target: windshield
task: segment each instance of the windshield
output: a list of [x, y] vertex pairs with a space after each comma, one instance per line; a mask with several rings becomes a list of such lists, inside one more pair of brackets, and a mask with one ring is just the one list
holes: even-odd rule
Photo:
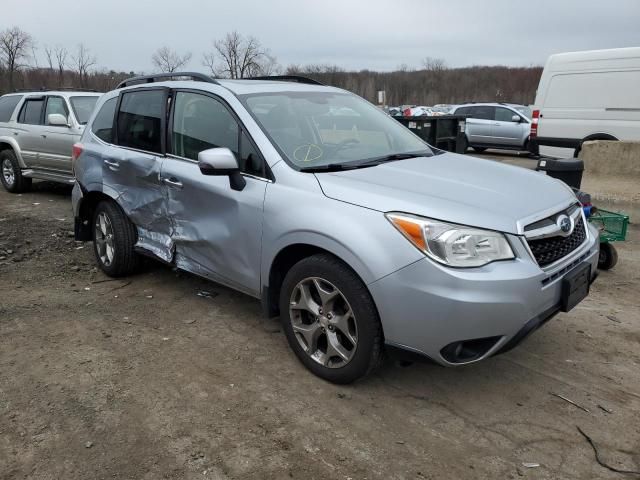
[[428, 145], [399, 123], [374, 106], [354, 94], [334, 92], [278, 92], [245, 95], [240, 98], [268, 136], [290, 164], [303, 169], [332, 165], [353, 166], [364, 161], [408, 153], [429, 157], [433, 153]]
[[70, 102], [77, 120], [79, 124], [85, 125], [88, 121], [90, 117], [96, 103], [99, 97], [97, 96], [75, 96], [70, 98]]
[[532, 111], [529, 107], [525, 106], [514, 106], [513, 108], [524, 115], [525, 116], [529, 119], [531, 119], [532, 115]]

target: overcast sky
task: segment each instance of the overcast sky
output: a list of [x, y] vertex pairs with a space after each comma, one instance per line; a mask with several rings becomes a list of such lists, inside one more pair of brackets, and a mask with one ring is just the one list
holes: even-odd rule
[[74, 50], [78, 42], [84, 42], [98, 59], [98, 67], [126, 71], [152, 71], [151, 55], [159, 46], [167, 45], [180, 52], [193, 52], [189, 69], [204, 71], [201, 59], [213, 40], [232, 30], [257, 37], [277, 58], [280, 64], [335, 64], [347, 69], [367, 69], [391, 70], [402, 64], [419, 67], [422, 57], [442, 57], [449, 66], [504, 64], [522, 66], [544, 63], [548, 55], [557, 52], [640, 45], [640, 0], [436, 0], [171, 0], [1, 0], [0, 29], [16, 25], [32, 34], [40, 49], [39, 62], [44, 63], [43, 46], [60, 44]]

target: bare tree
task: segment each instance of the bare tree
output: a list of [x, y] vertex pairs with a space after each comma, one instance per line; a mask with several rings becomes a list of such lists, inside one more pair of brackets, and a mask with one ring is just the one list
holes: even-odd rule
[[66, 48], [61, 46], [56, 46], [54, 50], [54, 54], [57, 62], [58, 76], [58, 82], [59, 86], [63, 86], [64, 77], [64, 73], [67, 63], [68, 52]]
[[181, 56], [177, 52], [166, 46], [163, 46], [157, 50], [152, 56], [152, 62], [156, 68], [163, 72], [172, 73], [186, 65], [190, 61], [192, 54], [188, 52]]
[[422, 62], [424, 69], [431, 72], [441, 72], [447, 69], [445, 60], [441, 58], [425, 57]]
[[97, 62], [96, 57], [92, 55], [87, 47], [83, 43], [79, 43], [77, 49], [77, 53], [72, 58], [76, 72], [79, 76], [80, 87], [85, 87], [87, 82], [87, 78], [89, 71]]
[[45, 44], [44, 49], [45, 55], [46, 57], [49, 70], [52, 71], [54, 70], [54, 52], [52, 48], [46, 45]]
[[271, 74], [280, 69], [276, 59], [254, 36], [245, 37], [236, 31], [228, 33], [223, 39], [213, 41], [213, 50], [204, 54], [203, 59], [203, 65], [209, 68], [213, 76], [235, 78], [243, 78]]
[[12, 27], [0, 32], [0, 62], [5, 65], [8, 72], [9, 82], [9, 88], [14, 91], [14, 74], [22, 67], [26, 65], [26, 61], [29, 57], [29, 50], [33, 43], [31, 35], [17, 27]]

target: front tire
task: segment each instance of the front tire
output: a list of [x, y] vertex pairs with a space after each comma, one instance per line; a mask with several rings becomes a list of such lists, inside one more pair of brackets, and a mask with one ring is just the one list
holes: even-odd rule
[[613, 245], [609, 243], [600, 243], [600, 251], [598, 261], [598, 269], [603, 270], [609, 270], [613, 268], [617, 263], [618, 257], [617, 251]]
[[11, 150], [0, 151], [0, 181], [6, 190], [11, 193], [20, 193], [28, 191], [32, 185], [32, 179], [24, 177], [23, 175], [15, 153]]
[[136, 228], [126, 216], [117, 204], [111, 201], [102, 201], [96, 207], [93, 219], [93, 239], [94, 251], [98, 265], [104, 273], [111, 277], [120, 277], [129, 275], [137, 270], [139, 263], [139, 256], [134, 249], [137, 238]]
[[380, 364], [383, 344], [382, 329], [377, 311], [367, 288], [357, 275], [341, 261], [329, 254], [317, 254], [302, 260], [293, 266], [287, 274], [282, 285], [280, 297], [281, 320], [290, 346], [298, 358], [311, 372], [324, 379], [337, 384], [351, 383], [373, 371]]

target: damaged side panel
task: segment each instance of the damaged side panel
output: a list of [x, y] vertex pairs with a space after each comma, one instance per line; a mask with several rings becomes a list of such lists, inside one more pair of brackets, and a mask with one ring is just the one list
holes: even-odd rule
[[175, 248], [175, 262], [178, 267], [223, 283], [255, 296], [259, 296], [263, 209], [264, 199], [267, 182], [247, 177], [247, 186], [241, 191], [231, 190], [228, 176], [206, 176], [201, 173], [196, 162], [181, 158], [167, 157], [163, 165], [162, 177], [178, 181], [180, 185], [168, 184], [164, 186], [168, 202], [168, 214], [174, 222], [170, 240]]
[[110, 156], [103, 161], [103, 185], [107, 186], [118, 193], [117, 202], [138, 229], [138, 240], [136, 247], [147, 251], [166, 262], [171, 262], [173, 258], [173, 244], [171, 240], [171, 224], [167, 209], [167, 205], [160, 179], [161, 169], [163, 158], [155, 155], [122, 148], [111, 148]]

